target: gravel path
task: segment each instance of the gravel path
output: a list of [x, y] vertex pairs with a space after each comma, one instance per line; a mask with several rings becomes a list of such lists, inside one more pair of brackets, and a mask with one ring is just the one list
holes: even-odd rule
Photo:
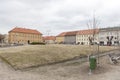
[[[2, 60], [0, 60], [0, 80], [47, 80], [47, 79], [45, 79], [46, 77], [44, 75], [34, 74], [30, 72], [17, 71], [13, 70], [13, 68], [10, 67], [10, 66], [5, 63]], [[49, 80], [49, 79], [48, 80]]]
[[108, 57], [109, 56], [105, 56], [100, 59], [100, 64], [98, 68], [93, 72], [92, 73], [91, 75], [87, 74], [89, 73], [89, 66], [88, 68], [89, 63], [88, 62], [82, 63], [78, 60], [72, 62], [72, 61], [70, 62], [62, 63], [54, 65], [44, 66], [37, 68], [31, 69], [20, 71], [18, 70], [16, 71], [13, 69], [8, 65], [1, 60], [0, 61], [0, 80], [120, 80], [120, 75], [119, 77], [120, 71], [120, 64], [115, 65], [111, 64], [110, 63]]

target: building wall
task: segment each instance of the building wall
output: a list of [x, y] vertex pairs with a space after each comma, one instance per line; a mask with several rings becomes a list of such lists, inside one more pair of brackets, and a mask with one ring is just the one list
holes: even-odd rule
[[[107, 30], [105, 31], [100, 31], [99, 34], [99, 40], [101, 44], [102, 45], [108, 45], [108, 41], [107, 37], [111, 38], [109, 37], [113, 36], [113, 38], [111, 42], [111, 45], [117, 45], [116, 41], [117, 43], [117, 40], [120, 44], [120, 30], [109, 30], [111, 31]], [[103, 44], [102, 43], [103, 41]]]
[[64, 37], [56, 37], [56, 41], [54, 42], [59, 43], [64, 43]]
[[75, 44], [76, 42], [76, 36], [65, 36], [65, 44]]
[[89, 45], [89, 37], [88, 39], [89, 35], [77, 35], [76, 38], [76, 43], [78, 44]]
[[[89, 37], [90, 37], [94, 36], [90, 34], [89, 35], [85, 34], [87, 35], [76, 35], [76, 44], [87, 45], [91, 44], [89, 42]], [[94, 42], [98, 43], [98, 34], [96, 34], [95, 37]]]
[[56, 43], [55, 42], [54, 40], [45, 40], [45, 43], [52, 44]]
[[41, 42], [42, 40], [42, 35], [36, 34], [31, 34], [27, 33], [29, 34], [25, 33], [20, 33], [14, 32], [10, 32], [9, 35], [9, 43], [20, 43], [25, 44], [29, 42], [27, 41], [32, 42]]
[[5, 34], [4, 43], [8, 44], [6, 43], [8, 43], [8, 36], [9, 35]]

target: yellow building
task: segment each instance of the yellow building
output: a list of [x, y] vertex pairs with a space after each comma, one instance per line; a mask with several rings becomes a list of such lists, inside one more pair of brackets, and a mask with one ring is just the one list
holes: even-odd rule
[[56, 43], [64, 43], [65, 39], [65, 36], [66, 32], [64, 32], [56, 36]]
[[11, 43], [17, 43], [24, 44], [34, 42], [42, 42], [42, 35], [39, 31], [31, 29], [21, 28], [17, 28], [17, 27], [9, 31], [9, 38], [8, 39], [9, 43], [13, 44]]

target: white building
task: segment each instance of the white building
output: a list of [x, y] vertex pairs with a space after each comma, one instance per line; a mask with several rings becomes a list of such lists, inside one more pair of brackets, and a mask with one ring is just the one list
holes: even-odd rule
[[108, 27], [110, 28], [101, 28], [99, 32], [99, 39], [100, 45], [110, 45], [108, 46], [113, 45], [118, 45], [120, 42], [120, 27], [110, 27], [112, 28]]
[[[91, 29], [89, 30], [81, 30], [77, 33], [76, 38], [76, 44], [87, 45], [91, 44], [90, 43], [90, 39], [92, 39], [92, 43], [98, 43], [98, 31], [100, 30], [96, 29]], [[94, 40], [93, 38], [94, 35]]]

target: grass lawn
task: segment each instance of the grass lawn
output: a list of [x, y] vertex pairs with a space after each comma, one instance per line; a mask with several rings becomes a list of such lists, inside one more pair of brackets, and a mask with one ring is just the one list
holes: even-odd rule
[[[0, 56], [3, 58], [9, 63], [16, 69], [20, 69], [32, 66], [43, 65], [45, 64], [57, 62], [73, 58], [79, 56], [87, 55], [92, 53], [96, 53], [97, 49], [96, 47], [92, 46], [91, 47], [89, 46], [72, 45], [71, 45], [27, 45], [29, 46], [25, 46], [13, 47], [0, 49]], [[100, 48], [100, 52], [103, 52], [115, 49], [115, 47], [111, 47], [103, 46], [101, 47]]]

